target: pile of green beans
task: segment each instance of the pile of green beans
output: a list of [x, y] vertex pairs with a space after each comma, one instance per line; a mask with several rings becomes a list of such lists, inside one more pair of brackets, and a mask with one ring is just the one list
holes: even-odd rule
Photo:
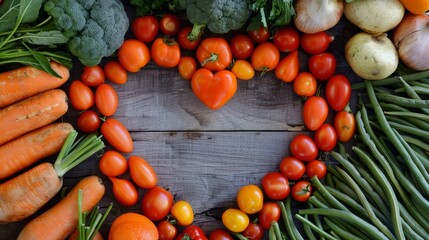
[[302, 222], [307, 239], [429, 239], [429, 104], [429, 77], [421, 77], [405, 78], [400, 77], [389, 79], [386, 83], [366, 81], [356, 86], [359, 88], [364, 87], [366, 91], [361, 97], [358, 111], [356, 112], [357, 138], [349, 153], [341, 144], [337, 153], [331, 151], [331, 155], [339, 164], [329, 166], [326, 181], [322, 183], [316, 178], [311, 179], [315, 191], [309, 201], [309, 208], [300, 210], [296, 216], [297, 220]]

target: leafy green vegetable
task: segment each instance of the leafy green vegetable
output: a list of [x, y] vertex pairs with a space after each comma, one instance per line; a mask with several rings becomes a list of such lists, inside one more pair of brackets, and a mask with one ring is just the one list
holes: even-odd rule
[[14, 27], [19, 15], [22, 17], [21, 23], [27, 23], [34, 22], [38, 17], [41, 6], [43, 1], [41, 0], [7, 0], [0, 6], [0, 32], [12, 29]]
[[293, 7], [293, 0], [250, 0], [250, 8], [255, 14], [252, 18], [251, 22], [247, 29], [250, 30], [254, 30], [259, 28], [262, 26], [266, 28], [270, 26], [281, 26], [288, 25], [291, 21], [292, 17], [295, 15], [295, 11]]
[[175, 5], [177, 1], [175, 0], [130, 0], [130, 3], [136, 6], [136, 12], [137, 16], [143, 16], [153, 14], [154, 11], [167, 10], [175, 10]]

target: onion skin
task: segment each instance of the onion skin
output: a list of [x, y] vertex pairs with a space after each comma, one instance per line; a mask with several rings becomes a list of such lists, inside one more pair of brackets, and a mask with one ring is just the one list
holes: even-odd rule
[[393, 33], [393, 41], [395, 46], [397, 47], [400, 60], [408, 67], [416, 71], [421, 71], [429, 69], [429, 15], [423, 14], [417, 15], [409, 13], [403, 18], [400, 24], [396, 27]]
[[344, 5], [342, 0], [296, 0], [294, 8], [295, 8], [296, 16], [294, 19], [294, 23], [298, 30], [304, 33], [315, 33], [327, 30], [333, 27], [339, 22], [341, 17], [343, 13]]

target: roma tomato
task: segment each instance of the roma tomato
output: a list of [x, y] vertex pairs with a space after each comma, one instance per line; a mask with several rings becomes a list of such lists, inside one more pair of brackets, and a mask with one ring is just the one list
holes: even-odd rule
[[228, 43], [225, 39], [218, 37], [205, 38], [198, 47], [196, 52], [197, 58], [201, 65], [205, 68], [211, 71], [220, 71], [226, 68], [231, 64], [232, 60], [232, 55], [231, 50]]
[[157, 182], [157, 176], [154, 170], [150, 164], [144, 159], [138, 156], [130, 156], [128, 160], [129, 169], [131, 178], [135, 184], [142, 188], [147, 189], [151, 188], [156, 186]]
[[293, 27], [283, 27], [279, 29], [275, 35], [272, 40], [273, 42], [278, 48], [280, 52], [290, 52], [294, 51], [298, 49], [300, 44], [300, 39], [299, 34], [297, 29]]
[[299, 60], [298, 51], [296, 50], [289, 54], [279, 61], [279, 62], [275, 69], [275, 76], [279, 79], [283, 81], [288, 83], [293, 81], [296, 77], [298, 75], [299, 69]]
[[108, 143], [116, 149], [122, 152], [129, 153], [133, 151], [133, 142], [131, 136], [126, 128], [121, 122], [116, 119], [112, 118], [108, 118], [101, 126], [101, 133]]
[[190, 39], [190, 34], [192, 31], [192, 26], [188, 26], [183, 28], [179, 31], [177, 39], [178, 39], [178, 42], [181, 48], [188, 50], [192, 50], [196, 48], [200, 43], [201, 41], [201, 37], [198, 38], [194, 40], [195, 39]]
[[101, 84], [105, 82], [105, 75], [103, 69], [98, 65], [94, 65], [96, 66], [85, 66], [81, 75], [81, 81], [88, 86], [93, 87], [98, 86]]
[[258, 219], [263, 228], [267, 230], [270, 228], [272, 220], [273, 221], [279, 221], [281, 214], [281, 210], [279, 204], [276, 202], [265, 202], [262, 209], [258, 214]]
[[218, 228], [211, 232], [211, 233], [209, 237], [209, 240], [234, 240], [234, 238], [225, 230], [221, 228]]
[[195, 73], [197, 66], [196, 67], [196, 62], [194, 58], [189, 56], [184, 56], [182, 57], [181, 57], [177, 67], [178, 67], [178, 70], [181, 77], [186, 80], [191, 80], [194, 73]]
[[333, 125], [336, 131], [338, 141], [343, 142], [348, 142], [354, 135], [356, 127], [356, 123], [354, 114], [346, 108], [347, 109], [338, 112], [335, 114], [334, 119]]
[[328, 81], [326, 87], [325, 93], [326, 99], [329, 105], [330, 106], [336, 111], [340, 111], [344, 109], [347, 105], [350, 99], [352, 90], [350, 82], [347, 77], [341, 74], [339, 74], [332, 76]]
[[328, 80], [335, 73], [336, 67], [336, 60], [333, 54], [329, 53], [321, 53], [323, 54], [314, 55], [309, 58], [309, 61], [308, 66], [310, 71], [316, 78], [317, 79], [323, 81]]
[[257, 43], [261, 43], [266, 42], [269, 38], [270, 34], [268, 29], [263, 26], [262, 26], [259, 28], [254, 30], [250, 30], [249, 29], [248, 34], [253, 41]]
[[127, 171], [128, 167], [127, 161], [126, 160], [124, 156], [120, 153], [116, 151], [112, 150], [107, 150], [102, 156], [99, 161], [99, 168], [101, 172], [105, 175], [109, 177], [116, 177], [123, 174]]
[[157, 65], [162, 67], [171, 68], [177, 66], [180, 60], [181, 55], [179, 46], [175, 41], [171, 39], [157, 38], [152, 44], [151, 51], [151, 55], [153, 60]]
[[250, 240], [258, 240], [263, 239], [264, 233], [264, 229], [260, 223], [250, 222], [248, 226], [242, 233], [243, 236]]
[[274, 200], [282, 200], [286, 198], [289, 194], [290, 190], [289, 183], [288, 179], [285, 176], [278, 172], [270, 172], [265, 175], [262, 179], [262, 185], [265, 195]]
[[306, 33], [302, 34], [300, 41], [300, 44], [303, 49], [306, 53], [314, 55], [319, 54], [320, 54], [326, 51], [329, 46], [330, 43], [334, 40], [334, 36], [330, 36], [325, 32], [324, 31], [320, 32], [311, 34]]
[[290, 143], [290, 151], [293, 156], [298, 159], [302, 161], [310, 161], [315, 159], [318, 155], [318, 149], [315, 143], [312, 138], [304, 134], [299, 134], [294, 137]]
[[310, 183], [306, 181], [299, 181], [293, 185], [291, 191], [291, 195], [293, 199], [299, 202], [305, 202], [310, 198], [312, 190], [312, 187]]
[[178, 232], [176, 227], [168, 221], [166, 220], [162, 220], [164, 221], [160, 221], [157, 225], [157, 229], [159, 234], [159, 240], [174, 240], [177, 235]]
[[82, 113], [78, 116], [76, 124], [78, 129], [83, 132], [86, 133], [91, 133], [97, 131], [101, 123], [101, 121], [97, 113], [91, 110], [86, 110], [86, 111]]
[[264, 42], [257, 46], [253, 52], [251, 58], [251, 63], [255, 70], [260, 71], [267, 72], [272, 70], [275, 69], [279, 62], [280, 54], [279, 50], [278, 49], [273, 43], [269, 42]]
[[137, 203], [138, 199], [138, 194], [137, 190], [134, 186], [129, 180], [125, 179], [121, 179], [114, 177], [109, 177], [113, 185], [112, 188], [114, 197], [121, 205], [126, 206], [132, 206]]
[[138, 17], [133, 20], [131, 27], [132, 32], [135, 37], [139, 40], [146, 43], [152, 42], [155, 38], [158, 32], [159, 28], [159, 23], [156, 17], [149, 15], [145, 15], [147, 16]]
[[204, 68], [199, 68], [193, 75], [191, 82], [192, 89], [197, 98], [201, 100], [207, 107], [213, 110], [219, 109], [234, 96], [237, 89], [237, 81], [235, 75], [231, 72], [227, 70], [223, 70], [218, 72], [214, 74], [209, 70]]
[[293, 88], [295, 93], [300, 96], [306, 97], [310, 97], [314, 95], [316, 93], [317, 89], [317, 81], [316, 79], [311, 73], [307, 72], [300, 72], [302, 73], [298, 73], [296, 77], [293, 81]]
[[306, 173], [307, 175], [310, 179], [316, 175], [319, 180], [324, 178], [326, 174], [327, 170], [325, 163], [319, 160], [313, 160], [309, 162], [308, 162], [306, 166]]
[[111, 86], [107, 84], [102, 84], [97, 87], [95, 94], [95, 103], [97, 108], [99, 112], [105, 116], [111, 116], [116, 112], [118, 105], [118, 96], [115, 89]]
[[317, 96], [312, 96], [306, 100], [303, 107], [303, 112], [302, 112], [305, 125], [308, 129], [314, 131], [318, 129], [326, 120], [328, 115], [329, 109], [328, 105], [326, 101], [323, 97]]
[[104, 72], [106, 77], [111, 81], [117, 84], [122, 84], [126, 83], [127, 79], [127, 73], [125, 69], [119, 62], [115, 61], [109, 61], [104, 67]]
[[207, 238], [203, 231], [199, 226], [191, 225], [192, 226], [187, 226], [183, 231], [176, 239], [177, 240], [189, 239], [192, 240], [207, 240]]
[[83, 111], [93, 106], [94, 104], [94, 95], [92, 91], [89, 87], [79, 80], [74, 80], [71, 84], [69, 88], [69, 95], [68, 95], [70, 102], [74, 109], [78, 110], [79, 111]]
[[148, 63], [151, 59], [150, 51], [149, 50], [145, 43], [135, 39], [126, 39], [118, 51], [118, 59], [120, 63], [127, 71], [132, 72], [137, 72]]
[[157, 221], [162, 219], [167, 216], [170, 211], [173, 204], [173, 197], [171, 193], [163, 188], [159, 186], [155, 186], [148, 191], [144, 196], [142, 200], [142, 211], [144, 215], [153, 221]]
[[180, 29], [180, 20], [178, 16], [177, 15], [168, 13], [168, 14], [163, 15], [163, 16], [160, 21], [159, 25], [161, 30], [165, 35], [172, 36], [178, 33]]
[[248, 35], [242, 34], [238, 34], [234, 36], [233, 36], [230, 41], [230, 46], [232, 54], [232, 56], [236, 59], [246, 59], [250, 57], [254, 49], [254, 44], [250, 37]]
[[186, 201], [181, 200], [174, 203], [170, 211], [173, 216], [177, 221], [180, 226], [188, 226], [192, 224], [194, 219], [194, 212], [192, 207], [190, 203]]
[[262, 190], [257, 186], [252, 184], [248, 185], [246, 185], [240, 188], [239, 192], [237, 194], [237, 201], [239, 209], [248, 214], [253, 214], [259, 212], [262, 208], [264, 199]]
[[243, 80], [249, 80], [253, 78], [255, 74], [253, 67], [248, 61], [244, 60], [236, 60], [231, 70], [231, 71], [236, 77], [237, 78]]
[[328, 123], [324, 123], [319, 129], [317, 129], [314, 135], [314, 140], [319, 150], [327, 152], [331, 151], [335, 148], [337, 141], [337, 137], [336, 132], [334, 128], [331, 124]]
[[305, 167], [304, 163], [300, 160], [296, 158], [291, 156], [286, 156], [288, 157], [283, 158], [280, 164], [280, 172], [289, 180], [297, 180], [299, 179], [304, 175], [305, 171]]
[[247, 227], [250, 221], [248, 215], [244, 212], [238, 209], [230, 208], [225, 211], [222, 215], [222, 221], [224, 226], [229, 230], [236, 233], [244, 231]]

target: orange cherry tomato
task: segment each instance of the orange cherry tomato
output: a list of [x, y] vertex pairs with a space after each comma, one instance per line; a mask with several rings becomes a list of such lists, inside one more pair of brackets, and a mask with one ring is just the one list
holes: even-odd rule
[[118, 51], [118, 59], [121, 64], [127, 71], [132, 72], [137, 72], [148, 63], [151, 59], [150, 51], [149, 50], [145, 43], [135, 39], [126, 39]]
[[226, 228], [232, 232], [241, 232], [245, 230], [249, 224], [249, 219], [248, 215], [244, 212], [238, 209], [232, 208], [230, 208], [223, 212], [222, 216], [222, 220], [223, 224]]
[[283, 58], [278, 64], [275, 69], [275, 76], [279, 79], [283, 81], [288, 83], [293, 81], [295, 79], [298, 74], [299, 70], [299, 61], [298, 50], [295, 50]]
[[316, 93], [317, 89], [317, 81], [316, 79], [311, 73], [307, 72], [300, 72], [296, 77], [293, 82], [293, 88], [295, 93], [300, 96], [306, 97], [310, 97], [314, 95]]
[[178, 67], [178, 70], [181, 77], [186, 80], [191, 80], [192, 77], [196, 70], [197, 66], [196, 67], [196, 62], [194, 58], [189, 56], [184, 56], [182, 57], [181, 57], [177, 67]]
[[253, 78], [255, 74], [255, 72], [252, 65], [247, 61], [245, 60], [236, 60], [231, 70], [231, 71], [236, 77], [237, 78], [243, 80], [249, 80]]
[[95, 94], [95, 103], [99, 112], [104, 115], [107, 116], [111, 116], [116, 112], [118, 105], [118, 96], [115, 89], [111, 86], [107, 84], [102, 84], [97, 87]]
[[105, 82], [105, 75], [103, 69], [98, 65], [94, 65], [96, 66], [84, 66], [83, 73], [81, 74], [81, 78], [82, 82], [88, 86], [93, 87], [97, 86]]
[[113, 185], [112, 190], [113, 188], [113, 194], [115, 198], [121, 205], [126, 206], [132, 206], [137, 203], [138, 199], [138, 194], [137, 190], [134, 186], [129, 180], [125, 179], [121, 179], [114, 177], [109, 177]]
[[150, 164], [144, 159], [140, 157], [136, 156], [131, 156], [128, 161], [129, 169], [131, 178], [135, 184], [142, 188], [148, 189], [154, 187], [157, 183], [157, 176], [154, 170]]
[[104, 67], [104, 72], [106, 77], [111, 81], [117, 84], [122, 84], [126, 83], [127, 79], [127, 73], [125, 69], [119, 62], [115, 61], [109, 61]]
[[91, 110], [86, 110], [86, 111], [82, 113], [78, 116], [76, 124], [78, 129], [83, 132], [86, 133], [91, 133], [97, 131], [101, 123], [101, 121], [97, 113]]
[[323, 97], [317, 96], [312, 96], [306, 100], [304, 104], [302, 113], [303, 115], [303, 119], [306, 127], [310, 130], [314, 131], [318, 129], [326, 120], [328, 115], [329, 109], [328, 103], [326, 101]]
[[128, 165], [126, 160], [124, 156], [120, 153], [116, 151], [112, 150], [107, 150], [100, 159], [99, 162], [99, 168], [101, 172], [105, 175], [109, 177], [116, 177], [123, 174], [127, 171]]
[[162, 67], [171, 68], [177, 66], [180, 60], [181, 55], [179, 45], [175, 40], [166, 38], [157, 38], [152, 44], [151, 51], [151, 55], [153, 60], [157, 65]]
[[81, 111], [85, 110], [93, 106], [94, 104], [94, 95], [91, 89], [81, 81], [80, 80], [76, 80], [71, 83], [71, 84], [69, 88], [69, 98], [70, 102], [74, 109]]
[[273, 43], [269, 42], [264, 42], [256, 47], [252, 54], [251, 58], [251, 62], [254, 69], [258, 71], [262, 71], [266, 72], [275, 69], [279, 62], [280, 54], [279, 50], [278, 49]]
[[251, 184], [241, 187], [237, 194], [237, 202], [239, 209], [248, 214], [253, 214], [259, 212], [262, 208], [264, 200], [264, 196], [262, 191], [258, 186]]
[[192, 224], [194, 219], [194, 212], [192, 207], [190, 203], [186, 201], [181, 200], [176, 202], [172, 205], [170, 212], [177, 221], [180, 226], [188, 226]]
[[201, 65], [205, 68], [212, 71], [218, 71], [223, 70], [231, 64], [232, 60], [232, 55], [231, 50], [228, 43], [225, 39], [218, 37], [210, 37], [212, 38], [207, 38], [202, 41], [198, 47], [196, 52], [197, 58]]
[[231, 72], [227, 70], [223, 70], [218, 72], [214, 74], [209, 70], [205, 68], [201, 68], [195, 72], [192, 78], [191, 83], [192, 89], [197, 98], [201, 100], [206, 106], [213, 110], [219, 109], [220, 108], [233, 97], [237, 89], [237, 81], [235, 75]]
[[128, 153], [133, 151], [133, 142], [130, 134], [124, 125], [118, 120], [113, 118], [108, 118], [101, 126], [101, 132], [106, 141], [116, 149], [122, 152]]
[[354, 114], [346, 108], [347, 109], [337, 112], [335, 115], [333, 124], [336, 132], [338, 141], [343, 142], [348, 142], [354, 135], [356, 127], [356, 123]]

